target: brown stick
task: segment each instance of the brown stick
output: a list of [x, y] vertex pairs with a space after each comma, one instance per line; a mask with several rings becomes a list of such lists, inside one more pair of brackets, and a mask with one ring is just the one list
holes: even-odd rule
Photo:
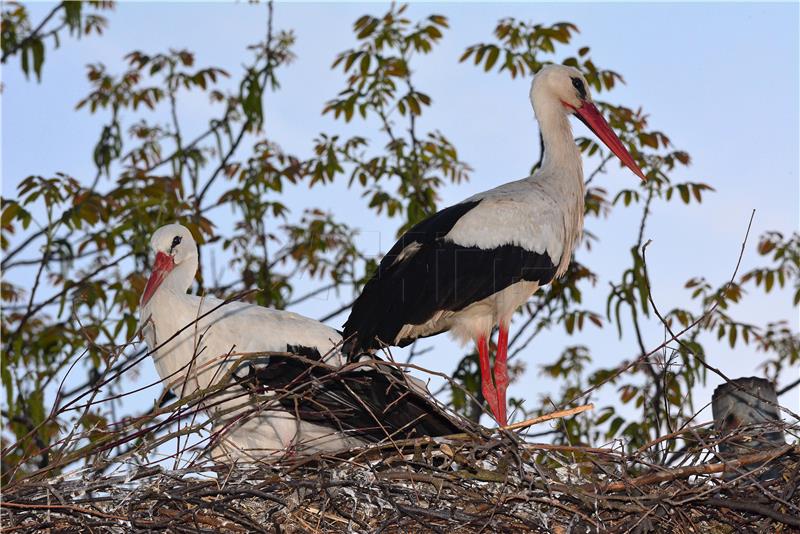
[[5, 502], [5, 501], [0, 504], [0, 508], [5, 507], [27, 509], [43, 509], [51, 511], [63, 510], [108, 519], [113, 519], [123, 521], [129, 519], [123, 516], [108, 514], [87, 508], [73, 505], [42, 504]]
[[[531, 419], [504, 426], [498, 427], [493, 431], [504, 430], [516, 430], [529, 427], [536, 424], [550, 420], [566, 417], [586, 411], [590, 410], [594, 408], [593, 403], [572, 408], [558, 411]], [[472, 437], [465, 432], [456, 434], [441, 436], [442, 439], [462, 439]]]
[[631, 488], [660, 483], [702, 474], [713, 474], [732, 471], [744, 466], [763, 462], [767, 463], [793, 450], [797, 450], [792, 444], [786, 446], [740, 457], [726, 462], [696, 465], [661, 471], [644, 475], [631, 479], [611, 483], [603, 488], [607, 491], [620, 491]]
[[551, 420], [570, 416], [590, 410], [594, 408], [593, 403], [584, 405], [569, 409], [557, 411], [552, 413], [497, 428], [497, 430], [517, 430], [529, 427], [539, 423]]
[[540, 443], [524, 443], [522, 446], [528, 449], [537, 450], [548, 450], [569, 453], [604, 454], [602, 455], [619, 456], [624, 457], [624, 453], [608, 448], [583, 446], [563, 445]]

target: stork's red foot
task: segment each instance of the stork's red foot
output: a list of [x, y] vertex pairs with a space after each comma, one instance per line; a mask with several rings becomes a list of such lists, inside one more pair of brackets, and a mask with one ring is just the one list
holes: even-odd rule
[[507, 359], [508, 329], [501, 327], [498, 342], [498, 348], [495, 359], [494, 370], [490, 365], [488, 353], [488, 344], [485, 337], [480, 337], [477, 342], [481, 377], [482, 393], [493, 415], [501, 426], [507, 426], [506, 397], [506, 392], [508, 384]]

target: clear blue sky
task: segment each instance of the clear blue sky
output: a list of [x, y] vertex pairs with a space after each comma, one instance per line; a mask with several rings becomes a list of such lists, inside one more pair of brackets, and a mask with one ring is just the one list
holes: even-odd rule
[[[706, 181], [716, 189], [700, 207], [658, 203], [644, 235], [654, 240], [648, 255], [655, 296], [663, 309], [690, 304], [682, 285], [690, 276], [703, 275], [717, 285], [731, 275], [751, 209], [758, 210], [742, 271], [759, 262], [753, 250], [759, 234], [769, 229], [790, 233], [798, 228], [799, 107], [798, 4], [424, 4], [414, 4], [408, 13], [413, 18], [435, 12], [448, 16], [451, 27], [434, 53], [415, 62], [416, 86], [433, 97], [433, 109], [427, 111], [420, 128], [442, 130], [474, 170], [470, 183], [444, 188], [442, 206], [526, 174], [538, 153], [538, 135], [527, 95], [530, 80], [490, 74], [456, 61], [467, 45], [489, 40], [496, 21], [506, 16], [546, 23], [569, 20], [581, 29], [574, 46], [590, 45], [595, 63], [622, 73], [628, 83], [603, 98], [647, 109], [651, 126], [666, 132], [675, 144], [693, 155], [693, 166], [672, 176], [676, 180]], [[15, 184], [28, 175], [63, 171], [85, 180], [94, 174], [90, 151], [103, 119], [73, 108], [88, 91], [84, 65], [101, 61], [118, 73], [123, 55], [136, 48], [153, 53], [172, 47], [194, 50], [197, 64], [222, 66], [236, 76], [249, 56], [245, 49], [264, 34], [265, 5], [197, 3], [188, 4], [122, 3], [108, 16], [110, 23], [105, 36], [63, 40], [60, 50], [48, 50], [42, 84], [24, 80], [16, 58], [3, 68], [2, 194], [13, 197]], [[357, 122], [345, 127], [320, 114], [324, 102], [344, 86], [341, 74], [328, 69], [336, 53], [355, 44], [350, 25], [361, 13], [383, 13], [384, 4], [279, 4], [275, 6], [276, 28], [292, 28], [297, 34], [296, 62], [280, 72], [282, 90], [266, 97], [266, 134], [292, 153], [307, 154], [317, 133], [337, 131], [379, 137], [373, 125]], [[341, 185], [308, 191], [303, 185], [287, 193], [295, 218], [309, 205], [340, 213], [345, 221], [364, 230], [363, 243], [378, 254], [390, 247], [397, 222], [376, 219], [361, 207], [364, 203]], [[591, 253], [578, 253], [602, 275], [596, 291], [589, 291], [587, 306], [603, 311], [607, 284], [628, 261], [629, 247], [635, 242], [639, 211], [618, 209], [609, 220], [588, 222], [601, 241]], [[510, 392], [535, 404], [540, 394], [556, 386], [539, 378], [536, 365], [553, 360], [565, 343], [563, 331], [557, 329], [531, 345], [525, 354], [529, 372]], [[797, 329], [797, 310], [792, 308], [788, 290], [764, 297], [753, 294], [734, 313], [744, 321], [790, 320]], [[599, 365], [611, 365], [637, 353], [633, 339], [618, 340], [613, 329], [591, 330], [565, 342], [590, 345]], [[710, 362], [731, 376], [752, 375], [761, 356], [748, 347], [709, 343]], [[206, 96], [197, 95], [180, 102], [186, 138], [205, 129], [209, 115]], [[462, 352], [442, 336], [430, 341], [437, 349], [419, 364], [448, 373]], [[634, 176], [615, 167], [599, 183], [611, 191], [634, 182]], [[331, 295], [301, 305], [296, 311], [318, 317], [334, 307]], [[654, 322], [647, 326], [647, 346], [656, 346], [664, 335]], [[48, 3], [29, 6], [35, 21], [51, 8]], [[720, 380], [710, 375], [708, 387], [696, 393], [705, 397]], [[797, 390], [782, 400], [794, 408], [799, 405]], [[156, 377], [149, 361], [141, 370], [144, 380]], [[215, 214], [224, 228], [227, 211]], [[797, 377], [796, 369], [784, 376], [784, 382]], [[586, 135], [582, 125], [575, 124], [576, 134]], [[344, 316], [331, 323], [339, 327]]]

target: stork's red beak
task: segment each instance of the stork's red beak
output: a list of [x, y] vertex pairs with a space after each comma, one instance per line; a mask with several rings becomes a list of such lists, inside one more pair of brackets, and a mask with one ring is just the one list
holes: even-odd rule
[[643, 172], [636, 163], [631, 155], [611, 128], [594, 104], [588, 101], [584, 101], [582, 106], [579, 108], [568, 107], [573, 108], [576, 115], [620, 160], [625, 165], [643, 180], [647, 180]]
[[147, 283], [142, 296], [141, 305], [145, 306], [150, 299], [169, 273], [175, 266], [174, 259], [170, 256], [162, 252], [157, 252], [155, 259], [155, 264], [151, 275]]

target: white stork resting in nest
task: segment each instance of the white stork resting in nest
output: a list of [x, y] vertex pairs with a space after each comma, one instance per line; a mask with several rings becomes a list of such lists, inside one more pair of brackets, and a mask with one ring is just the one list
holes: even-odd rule
[[[461, 430], [433, 404], [421, 382], [386, 364], [352, 364], [340, 370], [345, 361], [339, 350], [342, 335], [323, 324], [300, 315], [241, 302], [225, 302], [218, 299], [187, 294], [198, 268], [198, 250], [190, 230], [175, 223], [159, 228], [150, 239], [155, 256], [154, 267], [141, 299], [140, 326], [163, 382], [179, 397], [220, 384], [225, 376], [229, 378], [224, 391], [203, 399], [202, 405], [212, 421], [214, 433], [212, 457], [222, 460], [261, 460], [279, 456], [289, 450], [296, 452], [335, 451], [382, 440], [457, 433]], [[254, 402], [250, 394], [253, 390], [262, 394], [262, 401]], [[254, 358], [241, 360], [251, 353], [262, 353]], [[230, 372], [238, 360], [238, 368]]]

